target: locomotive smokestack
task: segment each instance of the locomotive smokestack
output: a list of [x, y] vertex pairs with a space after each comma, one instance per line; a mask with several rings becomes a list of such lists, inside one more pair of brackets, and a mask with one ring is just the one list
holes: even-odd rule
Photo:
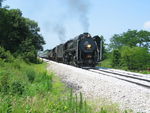
[[88, 13], [90, 4], [89, 6], [89, 0], [67, 0], [69, 7], [69, 11], [71, 11], [71, 13], [75, 14], [73, 15], [78, 15], [79, 16], [79, 20], [82, 26], [84, 31], [87, 32], [88, 32], [89, 26], [89, 22]]

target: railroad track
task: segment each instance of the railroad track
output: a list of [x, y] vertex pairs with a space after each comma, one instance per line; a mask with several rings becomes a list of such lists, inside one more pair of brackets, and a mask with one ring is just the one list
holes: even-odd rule
[[[100, 74], [107, 76], [108, 76], [119, 79], [125, 81], [136, 84], [137, 85], [145, 87], [150, 89], [150, 76], [142, 74], [135, 73], [131, 72], [123, 71], [124, 70], [109, 69], [98, 69], [94, 68], [96, 69], [86, 68], [88, 69], [84, 68], [82, 68], [87, 70], [89, 71]], [[50, 60], [47, 60], [43, 59], [47, 62]]]
[[136, 84], [137, 85], [148, 88], [150, 89], [150, 77], [147, 76], [143, 74], [139, 74], [130, 72], [123, 71], [112, 69], [87, 69], [92, 72], [93, 72], [107, 76], [113, 77], [121, 80]]
[[134, 76], [138, 77], [137, 76], [150, 79], [150, 76], [143, 74], [132, 72], [125, 71], [123, 70], [113, 69], [109, 69], [110, 71], [115, 72], [122, 74], [130, 75]]

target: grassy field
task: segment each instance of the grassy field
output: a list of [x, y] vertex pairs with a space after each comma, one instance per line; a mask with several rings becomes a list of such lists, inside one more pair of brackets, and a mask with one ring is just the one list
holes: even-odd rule
[[61, 83], [59, 79], [52, 73], [48, 73], [46, 70], [46, 65], [45, 63], [39, 64], [27, 64], [22, 61], [18, 60], [17, 60], [12, 63], [4, 63], [2, 60], [0, 63], [0, 112], [3, 113], [55, 113], [62, 113], [87, 112], [91, 111], [89, 106], [88, 108], [86, 102], [82, 100], [82, 95], [74, 97], [72, 93], [68, 93], [71, 91], [65, 87], [63, 83]]
[[112, 68], [111, 61], [111, 59], [107, 59], [102, 61], [98, 64], [98, 66], [108, 68]]
[[[94, 102], [86, 102], [81, 93], [77, 95], [73, 94], [71, 89], [67, 88], [59, 79], [60, 78], [56, 77], [54, 73], [48, 72], [46, 70], [47, 63], [35, 64], [27, 64], [24, 62], [20, 60], [16, 60], [10, 63], [5, 63], [5, 62], [1, 60], [0, 63], [0, 113], [119, 113], [120, 111], [116, 105], [112, 104], [105, 105], [101, 104], [101, 105], [94, 104]], [[100, 102], [103, 103], [103, 101]]]
[[[113, 67], [112, 67], [111, 63], [111, 59], [107, 59], [103, 60], [102, 63], [101, 61], [99, 65], [98, 63], [98, 66], [108, 68], [115, 68]], [[128, 71], [140, 73], [145, 74], [150, 74], [150, 71], [146, 70], [137, 71], [135, 70], [127, 70], [126, 68], [122, 67], [115, 67], [116, 69], [120, 69]]]

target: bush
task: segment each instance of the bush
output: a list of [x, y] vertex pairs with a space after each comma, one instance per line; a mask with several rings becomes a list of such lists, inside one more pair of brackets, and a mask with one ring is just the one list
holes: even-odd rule
[[17, 94], [22, 95], [24, 91], [24, 86], [21, 82], [17, 81], [14, 81], [11, 86], [12, 94]]
[[6, 62], [12, 62], [13, 61], [13, 57], [9, 51], [5, 51], [5, 49], [1, 47], [0, 48], [0, 59], [4, 60]]
[[124, 46], [126, 47], [122, 47], [121, 51], [120, 49], [121, 53], [121, 63], [122, 67], [126, 67], [130, 70], [146, 70], [150, 65], [150, 54], [149, 54], [147, 49], [146, 48], [138, 47], [134, 47], [132, 48], [128, 47]]
[[22, 95], [24, 91], [24, 87], [23, 83], [18, 81], [19, 80], [12, 80], [14, 79], [12, 75], [10, 75], [12, 74], [5, 71], [1, 73], [0, 74], [0, 91], [1, 93], [6, 95], [9, 94], [17, 94]]
[[36, 81], [39, 85], [39, 89], [38, 90], [40, 91], [45, 90], [46, 91], [50, 91], [52, 88], [52, 76], [51, 76], [46, 72], [42, 72], [40, 73], [39, 74], [39, 75], [37, 79], [36, 80]]
[[112, 65], [113, 67], [117, 67], [120, 66], [120, 61], [121, 55], [119, 51], [120, 50], [114, 50], [112, 53]]
[[5, 64], [4, 60], [0, 58], [0, 66], [4, 66]]
[[34, 70], [32, 69], [28, 69], [27, 71], [26, 69], [26, 74], [28, 78], [28, 80], [32, 83], [35, 79], [36, 74]]
[[9, 82], [9, 73], [3, 72], [1, 72], [0, 75], [0, 92], [4, 93], [5, 94], [9, 93], [9, 87], [10, 89]]
[[23, 55], [22, 56], [25, 61], [28, 62], [36, 63], [37, 61], [37, 56], [36, 52], [32, 51], [27, 52], [23, 53]]

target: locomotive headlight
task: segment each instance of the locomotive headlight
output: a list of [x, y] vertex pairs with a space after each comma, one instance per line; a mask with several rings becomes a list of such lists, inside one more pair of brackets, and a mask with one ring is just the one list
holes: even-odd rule
[[91, 44], [87, 44], [86, 47], [87, 48], [89, 49], [93, 46]]

